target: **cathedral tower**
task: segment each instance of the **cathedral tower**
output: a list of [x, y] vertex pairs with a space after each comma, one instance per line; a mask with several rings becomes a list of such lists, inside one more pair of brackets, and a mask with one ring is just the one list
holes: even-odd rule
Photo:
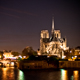
[[61, 38], [61, 34], [60, 30], [54, 30], [54, 18], [52, 18], [52, 24], [51, 37], [49, 37], [49, 33], [48, 30], [42, 30], [41, 33], [40, 38], [41, 36], [40, 41], [40, 51], [41, 55], [54, 55], [60, 57], [61, 57], [61, 55], [63, 51], [68, 49], [68, 47], [66, 45], [67, 43], [65, 38]]

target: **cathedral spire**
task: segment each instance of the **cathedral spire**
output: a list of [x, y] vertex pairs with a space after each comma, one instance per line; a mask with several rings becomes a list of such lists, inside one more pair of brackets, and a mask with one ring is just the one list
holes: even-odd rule
[[52, 19], [52, 35], [54, 31], [54, 16]]

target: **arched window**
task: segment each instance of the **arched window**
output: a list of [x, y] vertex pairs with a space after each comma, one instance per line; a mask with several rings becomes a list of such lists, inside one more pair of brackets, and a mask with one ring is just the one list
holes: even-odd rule
[[45, 32], [43, 35], [43, 38], [47, 38], [47, 34]]

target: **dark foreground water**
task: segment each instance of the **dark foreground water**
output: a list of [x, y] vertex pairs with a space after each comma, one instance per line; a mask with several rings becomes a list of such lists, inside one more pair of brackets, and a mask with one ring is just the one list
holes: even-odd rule
[[71, 69], [65, 70], [66, 69], [54, 70], [35, 70], [31, 71], [33, 70], [28, 71], [26, 70], [27, 71], [22, 71], [16, 68], [12, 67], [7, 67], [9, 68], [0, 68], [0, 80], [80, 80], [80, 70], [75, 70]]

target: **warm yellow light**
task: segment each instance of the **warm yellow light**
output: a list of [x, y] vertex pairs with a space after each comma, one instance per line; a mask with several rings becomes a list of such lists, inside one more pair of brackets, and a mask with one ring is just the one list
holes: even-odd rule
[[61, 80], [68, 80], [67, 75], [67, 70], [61, 69]]
[[1, 54], [0, 57], [1, 59]]
[[73, 72], [74, 80], [79, 80], [79, 72], [77, 70]]
[[11, 62], [11, 66], [14, 66], [14, 62]]

